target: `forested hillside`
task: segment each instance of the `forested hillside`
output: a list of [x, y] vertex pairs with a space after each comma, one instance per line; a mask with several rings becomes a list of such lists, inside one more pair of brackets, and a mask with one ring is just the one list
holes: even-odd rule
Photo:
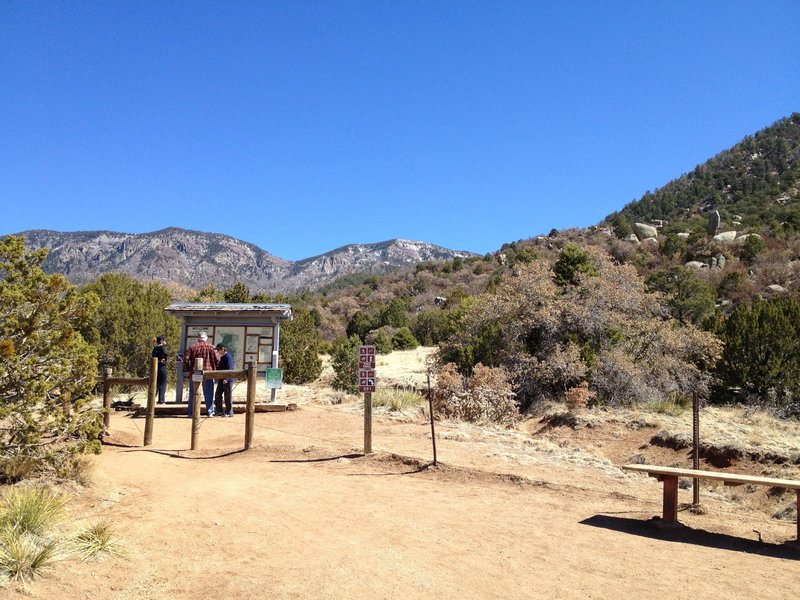
[[769, 227], [777, 230], [800, 231], [800, 113], [795, 113], [748, 137], [730, 149], [726, 150], [660, 189], [645, 194], [640, 200], [630, 203], [619, 212], [609, 216], [607, 221], [616, 222], [620, 218], [628, 222], [666, 220], [671, 222], [691, 220], [706, 211], [713, 209], [718, 210], [723, 221], [738, 222], [744, 227]]

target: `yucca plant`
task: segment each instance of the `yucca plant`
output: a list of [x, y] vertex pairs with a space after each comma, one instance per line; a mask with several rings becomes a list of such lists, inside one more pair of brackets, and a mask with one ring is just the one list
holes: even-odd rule
[[108, 521], [103, 521], [92, 526], [76, 535], [72, 543], [74, 550], [78, 554], [85, 560], [93, 558], [102, 552], [112, 553], [121, 554], [121, 549], [118, 543], [114, 540], [114, 536], [111, 525]]
[[59, 545], [57, 540], [44, 540], [39, 536], [26, 532], [5, 528], [0, 533], [0, 572], [11, 580], [29, 581], [53, 565], [59, 558]]
[[0, 527], [14, 532], [40, 535], [51, 529], [62, 520], [64, 508], [67, 502], [67, 498], [63, 494], [45, 487], [15, 487], [7, 490], [3, 495], [2, 504], [0, 504]]

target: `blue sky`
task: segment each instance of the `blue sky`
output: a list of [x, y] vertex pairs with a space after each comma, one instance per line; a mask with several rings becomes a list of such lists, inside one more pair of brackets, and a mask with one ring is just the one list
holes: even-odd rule
[[0, 8], [0, 234], [38, 228], [66, 231], [103, 229], [140, 233], [173, 226], [227, 234], [254, 243], [283, 259], [298, 260], [348, 244], [407, 238], [480, 253], [557, 228], [588, 226], [780, 118], [800, 110], [800, 0], [698, 2], [472, 1], [101, 2], [3, 1]]

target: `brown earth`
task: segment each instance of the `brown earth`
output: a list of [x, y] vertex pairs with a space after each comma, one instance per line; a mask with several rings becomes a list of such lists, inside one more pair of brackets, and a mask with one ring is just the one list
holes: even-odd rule
[[[682, 530], [658, 530], [648, 519], [660, 513], [661, 484], [640, 475], [622, 473], [615, 465], [638, 453], [663, 464], [685, 461], [686, 452], [647, 445], [654, 431], [645, 427], [553, 428], [536, 419], [511, 432], [456, 423], [437, 423], [438, 467], [431, 466], [430, 425], [417, 415], [397, 416], [376, 408], [373, 429], [373, 455], [362, 456], [363, 418], [358, 401], [332, 405], [323, 393], [301, 395], [300, 388], [287, 388], [279, 400], [300, 401], [296, 412], [257, 414], [253, 449], [243, 453], [244, 417], [203, 419], [198, 451], [189, 451], [191, 419], [172, 417], [156, 418], [153, 446], [141, 448], [144, 420], [122, 412], [112, 414], [111, 433], [97, 462], [94, 486], [73, 490], [75, 526], [109, 518], [126, 551], [91, 562], [66, 561], [25, 588], [14, 585], [0, 590], [2, 598], [138, 600], [143, 599], [362, 599], [671, 598], [788, 598], [797, 594], [800, 571], [800, 549], [786, 542], [797, 535], [794, 521], [772, 519], [764, 506], [746, 504], [718, 491], [703, 493], [704, 516], [681, 510]], [[680, 502], [691, 502], [691, 490], [681, 489]]]

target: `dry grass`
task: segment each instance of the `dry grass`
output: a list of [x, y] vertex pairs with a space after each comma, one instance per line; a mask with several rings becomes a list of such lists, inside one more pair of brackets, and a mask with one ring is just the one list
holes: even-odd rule
[[401, 412], [417, 409], [422, 404], [423, 400], [422, 396], [413, 390], [385, 388], [380, 388], [372, 395], [372, 401], [374, 406], [378, 406], [385, 407], [392, 411]]

